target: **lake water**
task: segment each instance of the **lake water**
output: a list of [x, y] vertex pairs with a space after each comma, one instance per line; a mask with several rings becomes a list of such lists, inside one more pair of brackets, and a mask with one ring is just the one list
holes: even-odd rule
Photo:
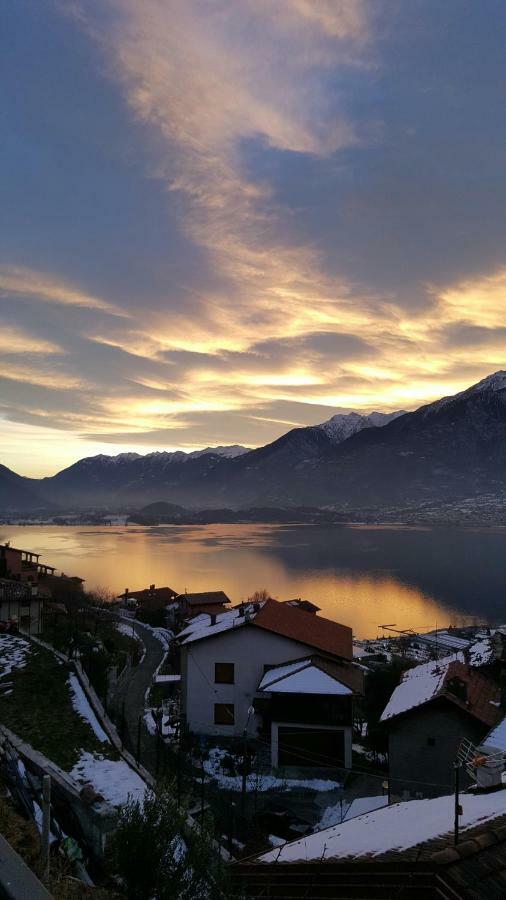
[[257, 589], [267, 588], [276, 599], [303, 597], [319, 604], [323, 615], [352, 626], [357, 637], [377, 636], [381, 623], [422, 630], [453, 624], [506, 622], [506, 529], [442, 529], [377, 526], [325, 527], [319, 526], [217, 525], [211, 526], [114, 527], [0, 526], [0, 542], [10, 540], [12, 545], [43, 554], [41, 561], [86, 579], [87, 587], [98, 586], [120, 592], [126, 587], [137, 589], [154, 583], [158, 586], [168, 585], [179, 591], [224, 590], [237, 603]]

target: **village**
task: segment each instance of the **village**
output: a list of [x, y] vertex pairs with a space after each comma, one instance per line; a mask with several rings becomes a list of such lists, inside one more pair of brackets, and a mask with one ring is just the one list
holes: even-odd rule
[[[36, 552], [0, 545], [0, 776], [9, 807], [39, 831], [46, 876], [59, 849], [76, 880], [118, 893], [105, 860], [122, 812], [147, 792], [168, 789], [178, 810], [184, 808], [185, 830], [208, 831], [214, 852], [228, 874], [216, 896], [281, 896], [304, 897], [308, 884], [341, 885], [335, 896], [392, 896], [392, 890], [404, 889], [410, 897], [442, 880], [450, 888], [469, 876], [469, 856], [477, 882], [491, 871], [504, 892], [506, 716], [506, 627], [471, 626], [416, 634], [387, 624], [376, 640], [356, 640], [351, 628], [323, 617], [313, 599], [273, 599], [265, 588], [253, 591], [247, 601], [236, 604], [222, 591], [188, 592], [154, 584], [126, 589], [118, 596], [87, 592], [81, 577], [55, 572]], [[377, 885], [379, 878], [386, 892], [359, 894], [357, 885]]]

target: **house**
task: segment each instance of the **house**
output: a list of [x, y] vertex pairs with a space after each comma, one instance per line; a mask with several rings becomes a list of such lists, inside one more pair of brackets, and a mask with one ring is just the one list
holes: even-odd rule
[[362, 690], [362, 672], [352, 664], [352, 632], [350, 628], [272, 599], [246, 603], [221, 613], [194, 617], [178, 637], [181, 651], [182, 710], [186, 726], [192, 733], [231, 738], [245, 733], [269, 742], [272, 765], [351, 765], [352, 721], [352, 706], [354, 695]]
[[503, 789], [489, 793], [462, 794], [459, 821], [459, 844], [454, 844], [453, 826], [455, 801], [453, 794], [431, 799], [407, 801], [384, 807], [290, 842], [233, 866], [230, 870], [232, 897], [289, 897], [293, 900], [312, 898], [400, 898], [424, 900], [443, 898], [458, 900], [497, 900], [506, 896], [506, 793]]
[[0, 577], [11, 579], [17, 581], [29, 581], [36, 582], [41, 572], [55, 571], [53, 567], [41, 566], [39, 563], [40, 554], [12, 547], [8, 541], [6, 543], [0, 546]]
[[181, 620], [204, 613], [212, 614], [221, 613], [226, 605], [230, 603], [230, 598], [223, 591], [196, 592], [190, 593], [186, 592], [177, 596], [176, 601], [179, 607], [179, 613]]
[[123, 594], [119, 595], [117, 599], [122, 601], [123, 606], [132, 609], [145, 606], [151, 609], [162, 609], [175, 600], [178, 592], [167, 586], [156, 588], [154, 583], [149, 588], [133, 591], [126, 587]]
[[391, 795], [436, 796], [446, 793], [452, 786], [454, 778], [453, 767], [460, 744], [465, 739], [477, 746], [501, 715], [499, 707], [500, 689], [496, 681], [483, 675], [479, 670], [465, 663], [463, 653], [457, 654], [417, 666], [405, 672], [400, 683], [393, 693], [381, 717], [388, 730], [390, 783]]
[[9, 625], [13, 625], [32, 635], [39, 634], [42, 630], [42, 614], [45, 595], [38, 586], [23, 582], [0, 578], [0, 627], [4, 629]]

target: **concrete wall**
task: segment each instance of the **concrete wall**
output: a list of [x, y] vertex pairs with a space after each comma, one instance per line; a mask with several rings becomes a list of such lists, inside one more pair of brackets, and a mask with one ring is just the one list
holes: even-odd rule
[[[443, 700], [420, 707], [393, 720], [389, 730], [389, 754], [390, 792], [393, 797], [402, 796], [404, 790], [412, 796], [419, 794], [430, 797], [452, 793], [454, 782], [453, 765], [459, 745], [464, 737], [478, 744], [488, 729], [449, 702]], [[469, 783], [466, 774], [461, 770], [462, 787]], [[434, 739], [434, 745], [429, 744], [429, 739]]]
[[[264, 672], [264, 665], [275, 665], [305, 657], [311, 652], [308, 647], [282, 636], [248, 625], [181, 647], [181, 663], [183, 710], [189, 730], [197, 734], [228, 736], [243, 734], [250, 706]], [[235, 707], [235, 725], [214, 725], [214, 703], [233, 703]], [[215, 684], [215, 662], [235, 663], [235, 684]], [[248, 726], [249, 735], [256, 735], [258, 716], [251, 715]]]

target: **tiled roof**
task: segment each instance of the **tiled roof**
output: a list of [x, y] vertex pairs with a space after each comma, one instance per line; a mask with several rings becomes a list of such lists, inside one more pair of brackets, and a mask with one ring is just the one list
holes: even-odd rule
[[295, 607], [269, 599], [264, 604], [255, 617], [254, 622], [255, 626], [281, 635], [321, 651], [347, 659], [352, 659], [352, 629], [346, 626]]
[[156, 588], [148, 588], [135, 591], [129, 591], [120, 595], [118, 599], [135, 599], [142, 603], [147, 598], [156, 598], [168, 602], [175, 598], [178, 592], [167, 586]]
[[178, 595], [177, 600], [180, 601], [184, 601], [191, 606], [195, 605], [214, 604], [227, 604], [231, 602], [229, 597], [222, 591], [210, 591], [206, 592], [195, 592], [182, 594]]
[[[441, 697], [449, 701], [491, 728], [497, 721], [500, 715], [498, 704], [500, 696], [500, 689], [496, 682], [484, 676], [477, 670], [464, 664], [462, 654], [438, 660], [412, 668], [405, 673], [400, 683], [393, 693], [381, 717], [381, 721], [386, 721]], [[462, 694], [457, 688], [459, 684], [463, 686]], [[456, 683], [457, 689], [452, 688]]]
[[352, 629], [312, 613], [307, 612], [272, 599], [256, 603], [246, 603], [217, 615], [215, 623], [211, 623], [209, 617], [204, 614], [196, 617], [179, 635], [179, 639], [185, 644], [212, 637], [222, 632], [248, 625], [278, 634], [316, 650], [348, 660], [352, 660]]

